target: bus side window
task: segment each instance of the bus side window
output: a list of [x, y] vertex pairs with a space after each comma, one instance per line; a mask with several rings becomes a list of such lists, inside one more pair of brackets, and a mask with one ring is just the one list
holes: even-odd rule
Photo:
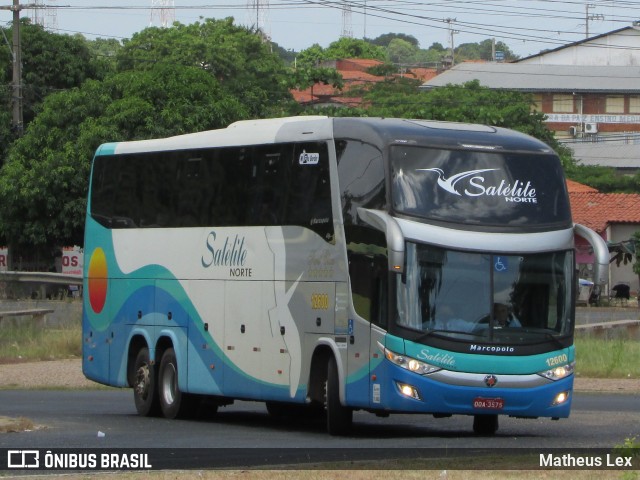
[[387, 282], [388, 275], [385, 267], [387, 263], [386, 257], [379, 255], [372, 256], [364, 254], [349, 253], [349, 270], [354, 307], [359, 316], [379, 326], [386, 327], [387, 321], [387, 299], [388, 295]]
[[377, 325], [386, 326], [388, 286], [388, 260], [386, 248], [386, 237], [382, 232], [370, 228], [353, 226], [344, 228], [348, 243], [347, 250], [351, 291], [355, 310], [359, 316]]
[[292, 225], [297, 225], [312, 229], [326, 241], [332, 242], [334, 238], [328, 151], [326, 143], [303, 143], [295, 145], [290, 165], [290, 180], [287, 186], [288, 196], [286, 203], [286, 212], [282, 223]]
[[291, 156], [291, 144], [277, 144], [257, 147], [253, 149], [251, 180], [249, 199], [250, 204], [248, 225], [256, 225], [265, 226], [280, 225], [282, 221], [282, 214], [289, 183], [288, 160]]

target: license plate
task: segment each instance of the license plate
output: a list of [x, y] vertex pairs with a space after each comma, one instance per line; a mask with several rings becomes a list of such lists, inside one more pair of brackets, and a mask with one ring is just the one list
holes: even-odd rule
[[473, 407], [477, 409], [481, 409], [500, 410], [504, 408], [504, 400], [501, 398], [484, 398], [478, 397], [473, 400]]

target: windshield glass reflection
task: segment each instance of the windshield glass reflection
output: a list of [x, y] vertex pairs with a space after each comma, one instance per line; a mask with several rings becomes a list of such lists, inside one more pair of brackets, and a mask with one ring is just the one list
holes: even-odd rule
[[455, 251], [408, 242], [406, 250], [406, 269], [396, 288], [397, 322], [401, 326], [423, 332], [427, 335], [433, 334], [464, 338], [479, 337], [491, 342], [513, 341], [515, 329], [523, 343], [537, 337], [557, 337], [569, 334], [571, 330], [569, 319], [571, 295], [569, 282], [573, 260], [571, 251], [523, 255], [495, 255]]

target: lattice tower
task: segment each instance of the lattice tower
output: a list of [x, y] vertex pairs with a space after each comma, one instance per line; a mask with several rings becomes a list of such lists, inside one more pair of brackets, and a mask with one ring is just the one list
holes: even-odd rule
[[172, 25], [175, 20], [175, 4], [174, 0], [151, 0], [151, 8], [150, 25], [156, 25], [162, 27], [167, 27]]
[[353, 38], [352, 19], [352, 13], [350, 4], [345, 0], [343, 0], [342, 13], [342, 33], [341, 37], [346, 38]]
[[58, 27], [57, 18], [57, 9], [53, 6], [51, 6], [56, 0], [48, 0], [49, 7], [45, 5], [44, 0], [33, 0], [33, 8], [30, 9], [31, 14], [30, 15], [31, 22], [34, 24], [40, 25], [46, 29], [56, 31]]
[[247, 5], [247, 24], [250, 29], [260, 33], [264, 41], [270, 41], [271, 37], [271, 31], [269, 17], [269, 0], [248, 0]]

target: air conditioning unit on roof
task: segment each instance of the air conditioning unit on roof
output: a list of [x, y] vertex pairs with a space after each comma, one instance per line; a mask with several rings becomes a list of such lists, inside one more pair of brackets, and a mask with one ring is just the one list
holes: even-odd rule
[[590, 134], [594, 134], [598, 133], [597, 123], [585, 123], [585, 133]]

